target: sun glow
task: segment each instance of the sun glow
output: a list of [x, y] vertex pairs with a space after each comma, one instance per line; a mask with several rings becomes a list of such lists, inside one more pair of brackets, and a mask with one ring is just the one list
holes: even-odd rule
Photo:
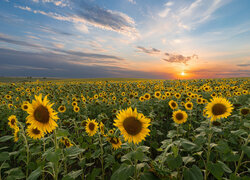
[[186, 74], [183, 72], [181, 72], [181, 75], [184, 76]]

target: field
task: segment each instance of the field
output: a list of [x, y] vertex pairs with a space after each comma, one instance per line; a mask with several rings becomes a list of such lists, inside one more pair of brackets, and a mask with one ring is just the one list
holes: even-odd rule
[[102, 179], [121, 180], [132, 179], [151, 180], [158, 179], [193, 180], [212, 179], [249, 180], [250, 174], [250, 134], [250, 78], [214, 79], [186, 80], [154, 80], [132, 79], [87, 79], [57, 80], [36, 79], [29, 82], [22, 80], [7, 80], [3, 78], [0, 83], [0, 179], [56, 179], [70, 180], [75, 179]]

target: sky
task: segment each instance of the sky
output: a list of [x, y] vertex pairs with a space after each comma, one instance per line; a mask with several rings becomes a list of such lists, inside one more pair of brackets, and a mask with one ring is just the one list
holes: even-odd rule
[[250, 0], [245, 0], [0, 0], [0, 76], [60, 77], [65, 78], [138, 78], [171, 79], [221, 78], [236, 77], [250, 77]]

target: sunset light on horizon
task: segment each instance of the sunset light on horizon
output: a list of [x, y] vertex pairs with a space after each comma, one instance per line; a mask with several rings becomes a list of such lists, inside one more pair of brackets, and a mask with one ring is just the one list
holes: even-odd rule
[[14, 0], [1, 0], [0, 5], [0, 76], [20, 76], [78, 78], [139, 78], [162, 79], [188, 79], [211, 78], [250, 77], [250, 1], [246, 0], [164, 0], [82, 0], [26, 0], [22, 1]]

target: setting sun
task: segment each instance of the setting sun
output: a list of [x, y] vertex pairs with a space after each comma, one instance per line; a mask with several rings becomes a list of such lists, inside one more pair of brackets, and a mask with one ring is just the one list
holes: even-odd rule
[[181, 72], [181, 75], [184, 76], [186, 74], [183, 72]]

